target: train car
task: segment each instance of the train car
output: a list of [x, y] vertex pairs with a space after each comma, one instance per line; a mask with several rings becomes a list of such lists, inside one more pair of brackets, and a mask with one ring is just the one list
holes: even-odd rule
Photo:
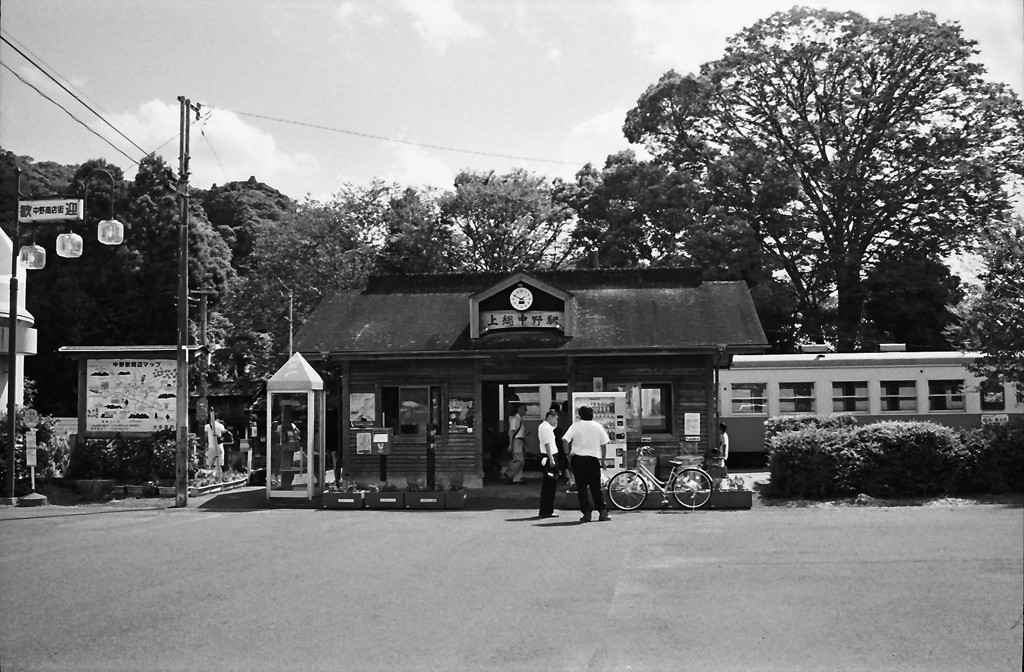
[[768, 417], [791, 414], [820, 414], [848, 413], [857, 416], [860, 424], [892, 420], [932, 421], [955, 428], [974, 428], [989, 422], [1003, 422], [1024, 412], [1024, 392], [1007, 383], [986, 384], [966, 368], [978, 354], [955, 352], [898, 352], [838, 353], [824, 352], [781, 355], [738, 355], [733, 358], [732, 368], [720, 372], [719, 402], [722, 421], [727, 424], [730, 441], [730, 461], [743, 462], [754, 460], [765, 452], [764, 422]]

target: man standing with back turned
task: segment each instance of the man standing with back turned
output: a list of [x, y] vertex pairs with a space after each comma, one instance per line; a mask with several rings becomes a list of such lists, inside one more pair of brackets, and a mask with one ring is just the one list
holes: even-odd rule
[[[589, 406], [579, 406], [577, 413], [580, 419], [566, 431], [563, 440], [571, 444], [570, 455], [570, 464], [576, 480], [582, 523], [591, 522], [592, 509], [599, 511], [599, 521], [606, 521], [610, 520], [601, 489], [601, 473], [610, 439], [603, 426], [593, 420], [593, 411]], [[594, 504], [591, 508], [591, 498]]]

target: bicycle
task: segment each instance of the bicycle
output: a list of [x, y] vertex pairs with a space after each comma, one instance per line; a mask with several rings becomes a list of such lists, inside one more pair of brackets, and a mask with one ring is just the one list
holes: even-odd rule
[[709, 501], [714, 485], [712, 477], [702, 468], [690, 465], [680, 459], [671, 460], [673, 467], [667, 479], [662, 481], [639, 459], [654, 452], [652, 448], [642, 445], [638, 450], [636, 468], [621, 471], [612, 476], [607, 485], [607, 493], [611, 502], [620, 510], [629, 511], [639, 508], [645, 500], [650, 489], [655, 489], [661, 492], [663, 498], [662, 507], [668, 507], [668, 493], [671, 492], [676, 501], [685, 509], [697, 509], [703, 506]]

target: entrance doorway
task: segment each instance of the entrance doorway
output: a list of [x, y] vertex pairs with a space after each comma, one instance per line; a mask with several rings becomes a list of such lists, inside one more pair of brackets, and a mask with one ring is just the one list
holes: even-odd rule
[[515, 404], [521, 404], [525, 433], [526, 471], [540, 471], [540, 449], [537, 436], [537, 428], [547, 412], [554, 405], [561, 412], [560, 427], [566, 427], [573, 421], [568, 410], [568, 386], [564, 383], [548, 383], [484, 381], [482, 387], [482, 407], [483, 449], [482, 462], [485, 481], [498, 479], [503, 466], [509, 462], [508, 418], [514, 411]]

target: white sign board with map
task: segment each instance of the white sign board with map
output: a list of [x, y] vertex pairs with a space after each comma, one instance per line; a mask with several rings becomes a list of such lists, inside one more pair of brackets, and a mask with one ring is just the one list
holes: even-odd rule
[[89, 359], [87, 366], [86, 432], [99, 432], [149, 433], [174, 427], [176, 410], [176, 361], [167, 359], [125, 359]]

